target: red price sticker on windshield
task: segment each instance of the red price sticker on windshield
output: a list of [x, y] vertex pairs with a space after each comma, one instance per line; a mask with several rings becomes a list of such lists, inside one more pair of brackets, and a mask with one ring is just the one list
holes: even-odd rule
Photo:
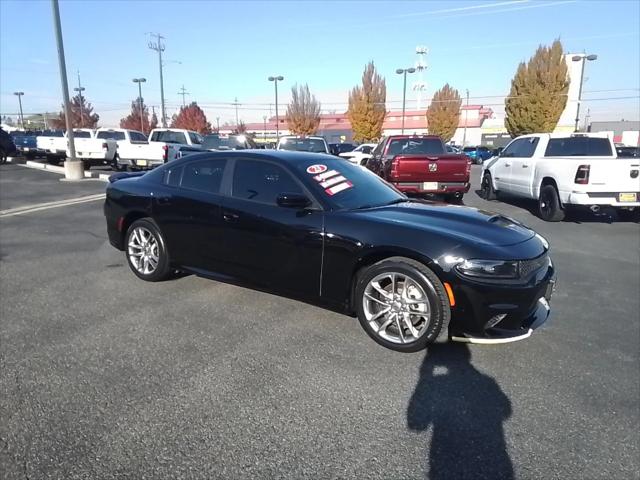
[[309, 166], [306, 170], [306, 172], [310, 174], [319, 174], [324, 172], [327, 170], [327, 166], [322, 164], [316, 164]]

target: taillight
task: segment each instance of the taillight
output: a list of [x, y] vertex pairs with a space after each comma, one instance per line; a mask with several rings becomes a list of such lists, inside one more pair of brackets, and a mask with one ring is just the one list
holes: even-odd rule
[[471, 172], [471, 167], [472, 163], [471, 160], [467, 159], [467, 163], [466, 172], [467, 176], [470, 176]]
[[168, 149], [169, 149], [168, 145], [163, 145], [163, 158], [162, 156], [163, 162], [165, 162], [166, 164], [168, 157]]
[[574, 181], [574, 183], [579, 184], [589, 184], [590, 165], [580, 165], [577, 170]]
[[394, 158], [391, 163], [390, 176], [393, 180], [399, 176], [398, 167], [399, 169], [399, 160], [396, 158]]

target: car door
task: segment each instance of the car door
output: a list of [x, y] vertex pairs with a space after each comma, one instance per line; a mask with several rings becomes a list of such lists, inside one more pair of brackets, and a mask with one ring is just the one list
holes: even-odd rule
[[223, 182], [228, 161], [225, 157], [215, 156], [210, 158], [183, 163], [165, 171], [162, 189], [155, 193], [153, 203], [153, 217], [159, 225], [165, 237], [170, 257], [177, 265], [204, 271], [219, 271], [221, 267], [221, 246], [223, 242], [224, 227], [221, 213]]
[[531, 191], [532, 178], [534, 170], [532, 160], [531, 160], [538, 144], [539, 137], [525, 137], [518, 140], [517, 148], [514, 152], [514, 156], [510, 159], [511, 165], [511, 170], [510, 179], [511, 183], [510, 190], [512, 194], [526, 197], [530, 196]]
[[313, 198], [295, 177], [281, 165], [271, 161], [245, 158], [238, 158], [234, 162], [230, 196], [225, 197], [222, 214], [225, 232], [225, 272], [237, 278], [274, 290], [284, 291], [307, 297], [319, 296], [323, 238], [323, 211], [315, 203], [307, 209], [279, 207], [276, 198], [283, 193], [303, 194], [309, 198]]
[[516, 151], [522, 140], [520, 139], [514, 139], [503, 151], [498, 160], [491, 169], [495, 187], [498, 190], [505, 193], [512, 193], [512, 184], [511, 177], [513, 157], [515, 156]]

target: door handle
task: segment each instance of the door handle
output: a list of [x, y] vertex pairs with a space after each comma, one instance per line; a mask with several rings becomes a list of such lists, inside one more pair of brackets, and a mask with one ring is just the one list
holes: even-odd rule
[[231, 212], [225, 212], [224, 211], [223, 216], [224, 221], [231, 223], [236, 222], [238, 221], [239, 217], [239, 215]]
[[511, 163], [505, 163], [506, 168], [507, 167], [511, 166]]

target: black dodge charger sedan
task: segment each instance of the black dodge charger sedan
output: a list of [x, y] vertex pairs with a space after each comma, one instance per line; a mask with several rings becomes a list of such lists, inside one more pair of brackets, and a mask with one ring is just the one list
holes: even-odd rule
[[124, 173], [111, 176], [104, 207], [110, 244], [123, 251], [134, 274], [145, 281], [162, 281], [181, 271], [291, 297], [357, 317], [365, 331], [378, 343], [393, 350], [408, 352], [420, 350], [440, 336], [471, 343], [500, 343], [526, 338], [548, 318], [555, 274], [547, 242], [532, 230], [509, 218], [472, 208], [409, 199], [370, 171], [329, 155], [281, 151], [248, 150], [195, 154], [145, 173]]

